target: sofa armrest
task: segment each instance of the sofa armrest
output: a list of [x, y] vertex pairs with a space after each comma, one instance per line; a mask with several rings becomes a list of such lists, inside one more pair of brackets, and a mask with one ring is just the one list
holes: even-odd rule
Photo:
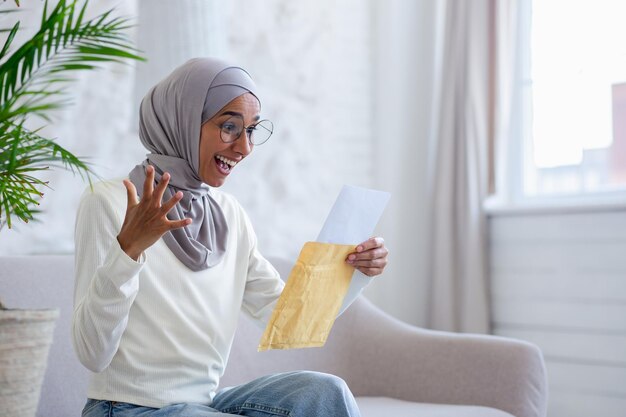
[[418, 402], [475, 405], [497, 408], [519, 417], [545, 417], [547, 405], [547, 384], [544, 362], [540, 349], [529, 343], [512, 339], [493, 336], [432, 331], [414, 327], [393, 318], [380, 310], [362, 297], [352, 307], [344, 325], [349, 328], [344, 337], [350, 337], [349, 365], [344, 376], [354, 393], [359, 396], [384, 396]]

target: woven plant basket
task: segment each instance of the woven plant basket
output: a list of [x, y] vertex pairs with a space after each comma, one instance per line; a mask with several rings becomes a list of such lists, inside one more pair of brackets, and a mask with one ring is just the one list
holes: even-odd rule
[[47, 361], [48, 352], [52, 341], [55, 322], [59, 314], [58, 310], [0, 310], [0, 417], [35, 417]]

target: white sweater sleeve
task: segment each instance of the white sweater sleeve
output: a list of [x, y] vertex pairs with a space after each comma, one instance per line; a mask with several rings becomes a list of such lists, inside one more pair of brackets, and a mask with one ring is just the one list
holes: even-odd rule
[[108, 366], [117, 350], [128, 321], [129, 312], [138, 291], [139, 281], [138, 275], [145, 261], [135, 262], [122, 251], [116, 238], [121, 226], [121, 219], [105, 196], [98, 193], [87, 191], [81, 201], [77, 215], [75, 231], [75, 245], [76, 249], [74, 306], [72, 332], [74, 349], [81, 363], [91, 371], [100, 372]]
[[241, 221], [245, 229], [245, 235], [248, 241], [249, 249], [248, 266], [246, 283], [243, 301], [243, 310], [260, 326], [264, 328], [270, 318], [275, 305], [285, 285], [281, 279], [279, 274], [269, 261], [262, 256], [257, 247], [257, 238], [249, 219], [243, 209], [240, 209], [241, 213]]

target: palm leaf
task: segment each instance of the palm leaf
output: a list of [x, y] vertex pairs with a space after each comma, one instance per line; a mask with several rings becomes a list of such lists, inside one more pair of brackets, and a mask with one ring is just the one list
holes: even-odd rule
[[5, 125], [0, 126], [0, 218], [7, 220], [7, 225], [11, 228], [11, 213], [20, 219], [26, 222], [33, 219], [33, 213], [31, 209], [38, 204], [38, 200], [42, 195], [42, 188], [49, 187], [48, 183], [34, 176], [38, 172], [47, 170], [53, 167], [61, 167], [81, 176], [91, 182], [90, 175], [94, 175], [88, 164], [54, 141], [41, 136], [36, 132], [30, 131], [22, 125]]
[[17, 32], [19, 29], [20, 22], [17, 22], [9, 32], [10, 32], [0, 53], [0, 59], [1, 59], [5, 56], [9, 49], [11, 44], [13, 41]]

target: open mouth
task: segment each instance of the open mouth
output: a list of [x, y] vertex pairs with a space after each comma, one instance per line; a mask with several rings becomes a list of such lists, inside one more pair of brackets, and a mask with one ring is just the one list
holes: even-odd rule
[[222, 174], [226, 175], [230, 173], [230, 172], [234, 167], [237, 163], [237, 162], [229, 159], [221, 155], [216, 155], [214, 159], [215, 159], [218, 169]]

